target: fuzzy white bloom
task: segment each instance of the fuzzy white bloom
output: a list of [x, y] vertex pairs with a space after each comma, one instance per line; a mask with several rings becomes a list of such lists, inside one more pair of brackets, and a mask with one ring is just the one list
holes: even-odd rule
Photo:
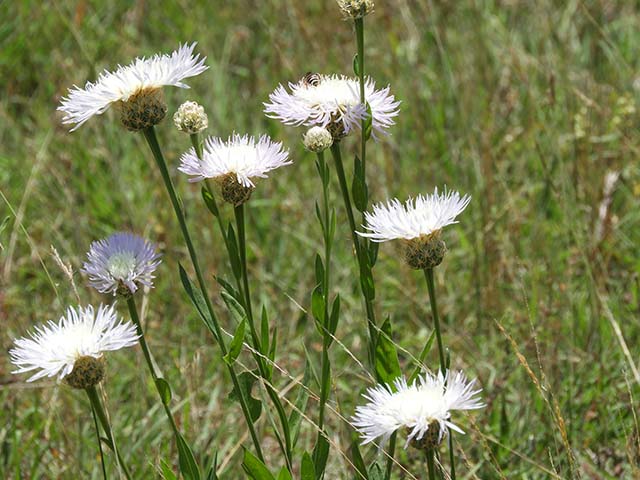
[[149, 287], [153, 286], [154, 272], [160, 263], [160, 255], [156, 250], [156, 245], [133, 233], [120, 232], [112, 235], [105, 239], [92, 242], [84, 264], [82, 270], [89, 278], [89, 285], [95, 288], [101, 293], [134, 293], [142, 285]]
[[[461, 429], [450, 420], [452, 411], [478, 409], [485, 406], [477, 396], [482, 389], [474, 389], [475, 380], [469, 381], [462, 372], [448, 372], [445, 377], [440, 371], [437, 376], [426, 373], [409, 386], [405, 378], [398, 378], [394, 383], [395, 391], [390, 386], [381, 384], [369, 389], [363, 396], [369, 401], [366, 405], [357, 407], [352, 422], [360, 434], [364, 445], [380, 438], [380, 447], [382, 448], [394, 432], [401, 428], [409, 429], [405, 449], [411, 441], [419, 442], [431, 428], [438, 428], [436, 443], [440, 442], [449, 429], [464, 433]], [[435, 432], [430, 431], [430, 436]]]
[[72, 372], [75, 362], [82, 357], [101, 358], [104, 352], [117, 350], [135, 345], [138, 339], [135, 327], [131, 322], [123, 323], [117, 315], [113, 306], [100, 306], [96, 312], [91, 305], [84, 307], [69, 307], [66, 314], [56, 323], [51, 320], [31, 333], [29, 338], [16, 339], [14, 348], [9, 351], [11, 362], [19, 368], [11, 373], [38, 371], [29, 378], [29, 382], [45, 377], [57, 376], [62, 379]]
[[225, 141], [217, 137], [209, 137], [205, 139], [202, 160], [200, 160], [193, 147], [181, 156], [178, 170], [193, 177], [188, 180], [194, 182], [203, 180], [207, 178], [218, 178], [233, 175], [239, 184], [248, 188], [254, 188], [253, 178], [266, 178], [268, 172], [283, 166], [289, 165], [293, 162], [288, 158], [288, 151], [284, 149], [282, 143], [273, 141], [266, 135], [261, 136], [257, 141], [253, 136], [234, 134]]
[[312, 152], [319, 153], [331, 147], [333, 143], [333, 138], [330, 132], [325, 128], [316, 126], [309, 129], [303, 136], [303, 143], [306, 149]]
[[[361, 127], [361, 121], [368, 115], [366, 106], [360, 103], [360, 88], [358, 79], [342, 76], [313, 74], [313, 82], [305, 78], [296, 83], [288, 83], [289, 90], [280, 84], [269, 96], [269, 103], [265, 103], [265, 112], [268, 117], [277, 119], [288, 125], [322, 126], [333, 132], [337, 126], [340, 130], [338, 137]], [[365, 84], [365, 98], [371, 110], [372, 120], [372, 136], [376, 138], [391, 126], [395, 124], [394, 117], [398, 115], [400, 102], [390, 93], [390, 87], [376, 89], [375, 81], [367, 77]]]
[[380, 203], [373, 206], [373, 212], [365, 212], [365, 218], [366, 224], [362, 226], [369, 232], [356, 232], [361, 236], [368, 237], [377, 242], [382, 242], [397, 239], [404, 239], [409, 240], [423, 236], [428, 236], [439, 231], [447, 225], [457, 223], [456, 218], [469, 204], [471, 197], [467, 195], [461, 197], [458, 192], [445, 190], [443, 194], [439, 195], [437, 187], [433, 194], [419, 195], [414, 199], [409, 199], [403, 204], [397, 199], [393, 199], [384, 203]]
[[187, 101], [181, 105], [174, 115], [173, 119], [176, 126], [180, 131], [190, 134], [195, 134], [200, 132], [208, 127], [208, 117], [203, 107], [197, 103], [192, 101]]
[[371, 0], [336, 0], [339, 6], [346, 18], [359, 18], [367, 15], [373, 11], [374, 7], [374, 2]]
[[149, 58], [137, 58], [130, 64], [126, 66], [119, 66], [115, 72], [104, 70], [99, 76], [96, 82], [87, 82], [84, 88], [76, 86], [69, 90], [68, 96], [62, 100], [58, 110], [64, 112], [63, 123], [68, 124], [74, 124], [72, 131], [76, 129], [94, 115], [102, 114], [113, 104], [119, 102], [126, 103], [142, 92], [158, 90], [165, 86], [173, 86], [181, 88], [190, 88], [181, 80], [198, 75], [209, 68], [203, 64], [207, 58], [201, 58], [193, 53], [196, 43], [190, 45], [184, 44], [170, 55], [164, 54], [157, 54]]

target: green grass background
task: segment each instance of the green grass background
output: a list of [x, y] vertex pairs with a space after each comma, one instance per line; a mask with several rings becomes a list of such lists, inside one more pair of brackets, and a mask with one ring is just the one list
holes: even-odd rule
[[[559, 479], [640, 478], [640, 443], [636, 414], [640, 390], [633, 363], [639, 361], [639, 219], [638, 116], [626, 105], [635, 105], [639, 90], [640, 7], [636, 2], [521, 0], [379, 0], [365, 27], [367, 72], [403, 102], [392, 136], [369, 146], [370, 199], [403, 198], [444, 185], [473, 195], [472, 204], [445, 235], [450, 252], [437, 272], [437, 290], [453, 365], [480, 379], [488, 408], [456, 419], [468, 435], [455, 437], [460, 478]], [[72, 269], [82, 303], [108, 301], [89, 290], [78, 271], [90, 242], [117, 230], [131, 230], [160, 243], [164, 256], [155, 287], [143, 301], [149, 341], [162, 373], [173, 385], [176, 414], [202, 465], [218, 454], [221, 478], [241, 478], [241, 445], [250, 446], [240, 410], [227, 397], [231, 386], [215, 347], [178, 283], [178, 263], [190, 264], [165, 192], [143, 138], [121, 129], [114, 111], [93, 119], [70, 135], [55, 108], [68, 87], [95, 79], [99, 72], [135, 57], [174, 50], [180, 42], [195, 41], [211, 69], [189, 82], [192, 90], [166, 89], [170, 115], [186, 99], [200, 101], [209, 113], [209, 134], [268, 133], [288, 145], [294, 164], [259, 182], [248, 212], [249, 261], [255, 301], [265, 303], [278, 330], [277, 387], [293, 402], [304, 368], [305, 350], [317, 359], [321, 339], [306, 313], [314, 285], [313, 258], [321, 248], [321, 234], [312, 211], [320, 192], [312, 156], [302, 150], [299, 128], [286, 128], [262, 115], [262, 104], [278, 83], [297, 79], [307, 71], [351, 73], [355, 42], [351, 23], [342, 20], [334, 1], [30, 1], [0, 2], [0, 343], [4, 353], [37, 322], [59, 318], [67, 304], [77, 303], [71, 283], [52, 256], [51, 246]], [[7, 354], [0, 355], [0, 478], [102, 478], [86, 396], [49, 380], [26, 384], [24, 376], [12, 376]], [[326, 478], [353, 478], [347, 458], [352, 429], [345, 423], [371, 380], [363, 367], [365, 324], [347, 224], [335, 179], [331, 189], [339, 217], [334, 259], [335, 287], [343, 298], [342, 317], [332, 354], [334, 372], [329, 431], [334, 443]], [[109, 356], [104, 390], [120, 447], [138, 478], [156, 478], [161, 460], [175, 466], [177, 453], [138, 348]], [[407, 372], [432, 329], [427, 293], [422, 276], [403, 265], [398, 244], [383, 244], [375, 270], [378, 318], [390, 317]], [[167, 118], [157, 129], [209, 276], [223, 325], [232, 328], [212, 275], [230, 276], [221, 239], [195, 188], [174, 170], [189, 141]], [[271, 467], [281, 466], [276, 442], [264, 417], [258, 425]], [[417, 478], [425, 478], [424, 465], [417, 451], [400, 451], [398, 461]], [[313, 447], [314, 428], [305, 422], [297, 453]], [[348, 166], [357, 148], [357, 138], [343, 142]], [[609, 193], [604, 192], [605, 178], [610, 171], [620, 176]], [[240, 369], [252, 367], [252, 359], [244, 352]], [[438, 361], [434, 350], [426, 361], [434, 370]], [[316, 418], [315, 402], [310, 400], [306, 415]], [[368, 459], [375, 459], [375, 448], [363, 448]], [[396, 467], [394, 478], [413, 478]], [[117, 478], [110, 455], [107, 466]]]

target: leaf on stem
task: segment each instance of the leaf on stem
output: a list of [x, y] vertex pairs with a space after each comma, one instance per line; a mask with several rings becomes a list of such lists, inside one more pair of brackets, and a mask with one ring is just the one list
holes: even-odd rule
[[243, 344], [245, 335], [245, 329], [246, 323], [243, 319], [237, 327], [232, 340], [229, 346], [229, 351], [223, 358], [226, 363], [230, 365], [233, 364], [239, 355], [242, 349]]
[[377, 376], [380, 382], [391, 385], [395, 379], [401, 375], [401, 371], [398, 359], [396, 347], [392, 339], [391, 332], [391, 326], [390, 319], [387, 318], [381, 328], [378, 336], [376, 345], [375, 366]]
[[214, 322], [210, 315], [203, 295], [199, 288], [195, 286], [182, 266], [183, 265], [179, 265], [179, 272], [182, 284], [185, 291], [191, 300], [203, 321], [214, 337], [219, 341], [222, 340], [217, 338]]
[[244, 456], [242, 466], [244, 470], [247, 474], [252, 480], [276, 480], [275, 478], [268, 469], [262, 461], [261, 461], [245, 448], [244, 452]]
[[166, 380], [160, 377], [155, 380], [155, 382], [164, 404], [167, 405], [171, 402], [172, 394], [170, 386]]
[[201, 194], [205, 204], [210, 212], [216, 217], [220, 216], [219, 215], [219, 211], [217, 205], [214, 198], [207, 188], [204, 185], [201, 190]]
[[180, 470], [185, 480], [201, 480], [200, 472], [191, 449], [180, 433], [177, 438], [177, 442]]
[[[246, 371], [238, 375], [238, 380], [239, 386], [247, 403], [250, 415], [253, 422], [257, 421], [261, 414], [262, 408], [262, 404], [260, 400], [253, 397], [251, 394], [253, 386], [256, 381], [256, 377], [260, 372], [250, 372]], [[239, 400], [239, 395], [234, 386], [234, 388], [229, 395], [229, 398], [233, 400]]]

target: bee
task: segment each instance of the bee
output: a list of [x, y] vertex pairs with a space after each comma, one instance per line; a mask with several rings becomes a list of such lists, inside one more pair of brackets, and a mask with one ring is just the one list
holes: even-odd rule
[[303, 85], [310, 86], [318, 86], [320, 82], [321, 78], [320, 74], [313, 72], [309, 71], [302, 77], [301, 82]]

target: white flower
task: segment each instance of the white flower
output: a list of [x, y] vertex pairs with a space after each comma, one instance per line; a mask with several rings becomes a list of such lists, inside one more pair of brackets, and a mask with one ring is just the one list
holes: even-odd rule
[[303, 143], [306, 149], [312, 152], [319, 153], [331, 147], [333, 143], [333, 139], [331, 133], [325, 128], [316, 126], [309, 129], [303, 136]]
[[142, 285], [149, 287], [153, 286], [154, 271], [160, 263], [160, 255], [156, 250], [156, 245], [132, 233], [120, 232], [112, 235], [105, 239], [93, 242], [87, 255], [87, 260], [81, 270], [89, 276], [89, 284], [101, 293], [123, 293], [122, 289], [133, 294]]
[[373, 11], [374, 7], [374, 2], [371, 0], [336, 0], [345, 17], [350, 18], [359, 18], [367, 15]]
[[402, 239], [409, 240], [424, 236], [429, 236], [440, 231], [445, 226], [456, 223], [456, 218], [467, 206], [472, 198], [467, 195], [461, 197], [458, 192], [445, 190], [443, 194], [439, 196], [437, 187], [433, 194], [421, 195], [414, 199], [409, 199], [403, 204], [396, 198], [385, 203], [381, 203], [373, 206], [373, 212], [365, 212], [365, 218], [366, 224], [362, 226], [369, 232], [356, 232], [361, 236], [368, 237], [377, 242], [382, 242], [395, 239]]
[[15, 340], [15, 347], [9, 351], [12, 363], [19, 368], [11, 373], [38, 371], [29, 378], [29, 382], [45, 377], [58, 376], [61, 380], [72, 372], [76, 360], [86, 357], [101, 358], [104, 352], [117, 350], [135, 345], [138, 339], [135, 327], [131, 322], [123, 323], [116, 314], [114, 307], [101, 305], [95, 313], [92, 306], [74, 308], [69, 306], [66, 316], [61, 317], [57, 324], [51, 320], [44, 325], [36, 328], [29, 338], [22, 338]]
[[203, 107], [197, 103], [192, 101], [187, 101], [182, 104], [173, 116], [174, 123], [179, 130], [189, 134], [197, 134], [208, 127], [208, 117]]
[[[265, 103], [265, 113], [271, 118], [277, 119], [288, 125], [322, 126], [329, 129], [338, 138], [361, 126], [361, 121], [367, 117], [367, 108], [360, 101], [360, 87], [358, 79], [335, 75], [308, 74], [297, 83], [289, 83], [289, 92], [283, 85], [279, 85], [269, 96], [269, 103]], [[398, 108], [400, 104], [390, 93], [390, 86], [377, 90], [374, 81], [367, 77], [365, 84], [365, 98], [371, 110], [372, 120], [372, 135], [375, 139], [378, 134], [384, 134], [386, 130], [395, 123], [393, 119], [399, 112]], [[336, 126], [340, 131], [335, 132]]]
[[182, 88], [190, 88], [181, 80], [198, 75], [205, 71], [208, 67], [204, 65], [205, 58], [193, 54], [196, 43], [190, 45], [184, 44], [170, 55], [164, 54], [157, 54], [149, 58], [137, 58], [130, 64], [126, 66], [119, 66], [115, 72], [103, 71], [95, 83], [87, 82], [84, 88], [75, 86], [69, 90], [68, 96], [62, 100], [58, 110], [64, 112], [63, 123], [68, 124], [75, 124], [73, 131], [93, 116], [104, 113], [110, 105], [119, 102], [125, 104], [145, 92], [158, 90], [165, 86], [174, 86]]
[[[393, 433], [400, 428], [406, 428], [408, 432], [405, 449], [411, 441], [419, 442], [429, 432], [430, 437], [436, 433], [435, 441], [439, 443], [450, 428], [464, 434], [460, 428], [450, 421], [452, 411], [478, 409], [486, 406], [476, 397], [482, 389], [474, 390], [475, 380], [469, 381], [462, 372], [447, 373], [444, 377], [441, 372], [436, 377], [428, 373], [418, 379], [410, 386], [404, 378], [398, 378], [394, 383], [395, 391], [390, 386], [381, 384], [367, 390], [363, 396], [369, 401], [366, 405], [357, 407], [352, 422], [360, 434], [364, 445], [381, 437], [380, 447], [383, 447]], [[437, 427], [437, 432], [429, 431]]]
[[207, 178], [217, 178], [231, 176], [242, 186], [248, 188], [254, 188], [253, 178], [267, 178], [266, 173], [283, 166], [289, 165], [293, 162], [288, 158], [288, 151], [284, 149], [282, 143], [273, 142], [267, 135], [261, 136], [258, 141], [247, 135], [241, 136], [235, 133], [226, 142], [216, 136], [205, 139], [202, 160], [197, 157], [194, 147], [182, 155], [178, 170], [193, 177], [188, 180], [194, 182], [203, 180]]

